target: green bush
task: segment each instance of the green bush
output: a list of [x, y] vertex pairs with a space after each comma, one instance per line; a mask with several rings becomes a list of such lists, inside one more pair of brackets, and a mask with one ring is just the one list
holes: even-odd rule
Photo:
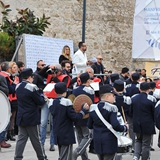
[[16, 20], [14, 21], [9, 19], [8, 17], [11, 10], [9, 7], [11, 6], [9, 5], [5, 5], [1, 0], [0, 3], [0, 7], [2, 11], [2, 22], [0, 25], [0, 61], [2, 61], [6, 60], [10, 61], [14, 53], [16, 48], [15, 45], [15, 38], [25, 33], [27, 34], [42, 35], [45, 30], [50, 24], [48, 21], [50, 18], [51, 17], [46, 17], [44, 13], [42, 17], [39, 17], [41, 18], [35, 16], [31, 10], [27, 8], [25, 9], [17, 9], [18, 15], [17, 13]]
[[0, 32], [0, 57], [1, 61], [10, 61], [12, 57], [13, 53], [14, 55], [15, 47], [15, 40], [13, 36], [8, 35], [8, 33], [2, 32]]
[[46, 17], [44, 13], [40, 18], [35, 16], [31, 10], [27, 8], [25, 9], [17, 9], [18, 15], [16, 16], [17, 18], [15, 21], [9, 20], [8, 16], [11, 9], [9, 9], [10, 5], [6, 5], [1, 1], [0, 0], [1, 9], [2, 7], [2, 11], [1, 13], [3, 14], [2, 23], [0, 26], [1, 30], [8, 33], [10, 35], [16, 37], [14, 36], [19, 36], [23, 34], [23, 33], [30, 34], [39, 35], [43, 35], [43, 32], [45, 32], [45, 29], [49, 27], [47, 26], [51, 24], [47, 21], [51, 18], [50, 17]]

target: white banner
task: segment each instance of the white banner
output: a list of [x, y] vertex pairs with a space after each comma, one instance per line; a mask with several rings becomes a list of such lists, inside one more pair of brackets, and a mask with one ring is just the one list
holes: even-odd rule
[[135, 12], [134, 17], [133, 36], [132, 56], [132, 58], [155, 58], [155, 60], [160, 60], [160, 0], [136, 0]]

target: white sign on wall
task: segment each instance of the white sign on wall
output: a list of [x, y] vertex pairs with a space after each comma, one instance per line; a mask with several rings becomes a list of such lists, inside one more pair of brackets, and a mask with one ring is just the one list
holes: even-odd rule
[[155, 58], [155, 60], [160, 60], [160, 0], [136, 0], [135, 12], [134, 17], [133, 36], [132, 56], [134, 58]]
[[26, 68], [32, 68], [35, 72], [36, 68], [36, 64], [38, 60], [43, 60], [47, 65], [51, 65], [59, 63], [59, 57], [62, 53], [62, 50], [65, 45], [67, 45], [69, 46], [71, 50], [71, 54], [73, 54], [73, 41], [71, 40], [62, 39], [54, 38], [40, 36], [25, 34], [23, 36], [24, 47], [25, 59]]

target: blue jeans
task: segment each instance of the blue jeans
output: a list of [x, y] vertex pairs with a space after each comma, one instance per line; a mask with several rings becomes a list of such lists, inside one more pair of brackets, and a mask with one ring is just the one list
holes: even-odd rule
[[7, 131], [10, 124], [10, 121], [7, 126], [0, 134], [0, 142], [5, 141], [5, 136]]
[[1, 132], [0, 135], [0, 142], [5, 141], [5, 138], [6, 130], [5, 130]]
[[[46, 137], [47, 127], [49, 113], [49, 109], [47, 103], [45, 103], [41, 110], [41, 123], [40, 127], [41, 141], [42, 145], [44, 145]], [[54, 145], [54, 139], [53, 130], [53, 126], [50, 134], [50, 145]]]

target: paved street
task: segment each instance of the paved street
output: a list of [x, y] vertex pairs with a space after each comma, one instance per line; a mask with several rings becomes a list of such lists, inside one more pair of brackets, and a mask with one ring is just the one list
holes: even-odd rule
[[[1, 152], [0, 153], [0, 160], [13, 160], [15, 147], [16, 142], [7, 141], [10, 142], [12, 145], [12, 147], [7, 149], [2, 148]], [[28, 140], [24, 153], [24, 160], [37, 160], [36, 155], [29, 140]], [[50, 144], [49, 146], [49, 139], [47, 135], [46, 145], [45, 147], [46, 153], [47, 155], [49, 160], [58, 160], [58, 149], [56, 145], [56, 151], [53, 152], [49, 151]], [[151, 154], [151, 160], [159, 160], [160, 154], [160, 148], [157, 147], [157, 138], [158, 134], [154, 136], [154, 145], [155, 151], [152, 151]], [[132, 155], [130, 154], [123, 156], [123, 160], [132, 160]], [[97, 156], [93, 154], [90, 154], [89, 152], [89, 156], [90, 160], [98, 160]], [[78, 145], [74, 145], [75, 148]], [[78, 158], [78, 160], [81, 160], [81, 158]]]

